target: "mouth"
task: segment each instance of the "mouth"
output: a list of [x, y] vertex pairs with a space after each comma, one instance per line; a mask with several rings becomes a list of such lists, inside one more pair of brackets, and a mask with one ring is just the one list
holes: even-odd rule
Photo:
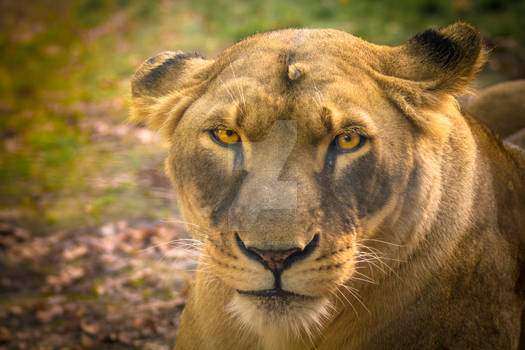
[[315, 297], [298, 294], [291, 292], [278, 288], [273, 289], [259, 290], [253, 291], [249, 291], [237, 290], [238, 294], [265, 298], [281, 299], [296, 298], [315, 298]]
[[329, 308], [331, 304], [327, 298], [319, 296], [310, 296], [291, 292], [275, 287], [276, 288], [261, 290], [238, 290], [234, 297], [228, 305], [227, 311], [240, 318], [243, 324], [251, 328], [262, 337], [275, 337], [275, 339], [279, 339], [288, 337], [293, 334], [299, 336], [299, 332], [304, 328], [307, 332], [314, 327], [318, 327], [322, 323], [320, 318], [328, 318], [330, 314]]

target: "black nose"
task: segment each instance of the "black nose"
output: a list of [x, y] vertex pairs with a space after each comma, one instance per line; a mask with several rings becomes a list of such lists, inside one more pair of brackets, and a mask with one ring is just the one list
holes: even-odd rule
[[238, 246], [243, 253], [250, 258], [258, 261], [266, 268], [275, 273], [279, 274], [293, 263], [297, 261], [305, 258], [311, 254], [315, 250], [318, 245], [319, 237], [317, 233], [310, 243], [303, 249], [297, 248], [293, 248], [285, 250], [265, 250], [253, 247], [246, 247], [237, 233], [235, 235]]

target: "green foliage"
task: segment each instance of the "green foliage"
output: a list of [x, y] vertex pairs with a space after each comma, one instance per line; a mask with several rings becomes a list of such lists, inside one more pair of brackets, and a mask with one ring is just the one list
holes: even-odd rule
[[513, 35], [519, 40], [523, 40], [524, 29], [520, 15], [524, 13], [525, 5], [518, 1], [508, 1], [486, 0], [477, 2], [468, 0], [414, 0], [398, 1], [394, 0], [372, 1], [363, 0], [331, 1], [282, 1], [278, 0], [256, 1], [255, 0], [235, 3], [225, 0], [205, 0], [198, 3], [197, 11], [204, 15], [208, 27], [212, 28], [226, 40], [238, 40], [253, 33], [289, 27], [332, 27], [350, 30], [355, 34], [376, 42], [388, 44], [398, 44], [411, 35], [425, 28], [443, 26], [459, 20], [465, 20], [486, 30], [489, 35]]

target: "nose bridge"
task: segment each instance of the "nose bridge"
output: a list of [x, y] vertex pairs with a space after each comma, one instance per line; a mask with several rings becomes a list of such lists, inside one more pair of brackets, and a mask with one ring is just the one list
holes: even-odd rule
[[249, 193], [247, 201], [259, 203], [261, 209], [282, 209], [305, 210], [312, 206], [315, 202], [314, 198], [316, 193], [315, 178], [314, 173], [316, 157], [315, 150], [309, 145], [297, 142], [297, 130], [295, 121], [280, 120], [275, 123], [266, 139], [262, 142], [250, 144], [251, 150], [250, 163], [248, 167], [248, 175], [242, 187], [244, 194]]
[[[307, 153], [297, 149], [297, 144], [287, 153], [281, 152], [288, 147], [283, 147], [281, 142], [269, 143], [254, 146], [252, 150], [252, 162], [257, 162], [256, 166], [252, 166], [240, 189], [231, 214], [231, 221], [236, 223], [234, 230], [243, 231], [243, 238], [249, 246], [264, 249], [282, 249], [303, 248], [311, 240], [313, 232], [307, 232], [309, 227], [309, 214], [311, 209], [316, 206], [318, 196], [313, 185], [313, 171], [308, 167], [311, 161]], [[283, 138], [277, 138], [272, 141], [283, 141]]]
[[289, 249], [297, 247], [303, 247], [306, 242], [306, 234], [305, 236], [306, 227], [305, 222], [297, 210], [283, 209], [267, 209], [260, 211], [256, 219], [251, 226], [248, 235], [254, 235], [253, 239], [259, 242], [252, 246], [264, 249], [269, 249], [276, 250]]
[[262, 249], [279, 250], [305, 247], [306, 241], [305, 235], [306, 227], [304, 217], [297, 205], [296, 183], [284, 182], [270, 183], [264, 179], [251, 178], [245, 180], [231, 214], [232, 222], [235, 222], [234, 230], [242, 231], [243, 238], [248, 246]]
[[249, 149], [249, 156], [247, 160], [247, 175], [239, 191], [235, 204], [240, 211], [252, 221], [256, 220], [260, 212], [266, 210], [295, 210], [297, 206], [297, 181], [293, 179], [283, 180], [280, 175], [295, 145], [297, 137], [297, 131], [296, 122], [292, 120], [277, 120], [273, 125], [263, 141], [250, 143], [246, 145]]

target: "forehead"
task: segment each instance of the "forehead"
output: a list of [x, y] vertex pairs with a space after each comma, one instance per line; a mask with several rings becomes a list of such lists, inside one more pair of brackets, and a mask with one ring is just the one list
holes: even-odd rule
[[201, 105], [200, 114], [207, 119], [223, 120], [233, 126], [237, 126], [252, 140], [263, 138], [276, 120], [296, 120], [299, 136], [303, 134], [309, 139], [321, 137], [334, 128], [341, 127], [351, 123], [374, 129], [372, 118], [368, 117], [376, 111], [370, 110], [371, 102], [379, 99], [377, 86], [366, 70], [367, 65], [347, 47], [359, 47], [359, 40], [353, 37], [345, 38], [344, 42], [336, 40], [324, 31], [294, 30], [266, 34], [261, 37], [244, 41], [227, 50], [218, 57], [216, 63], [216, 74], [210, 82], [205, 95], [197, 102]]
[[[212, 83], [203, 102], [208, 108], [206, 115], [208, 119], [215, 119], [219, 122], [225, 121], [228, 125], [238, 127], [251, 139], [255, 141], [263, 136], [277, 120], [295, 120], [299, 134], [303, 134], [310, 139], [320, 138], [328, 133], [333, 132], [350, 125], [363, 127], [373, 134], [375, 127], [371, 114], [376, 112], [369, 108], [371, 100], [376, 100], [378, 96], [374, 84], [357, 78], [358, 73], [343, 80], [341, 74], [331, 77], [317, 76], [309, 70], [300, 81], [294, 82], [294, 86], [284, 89], [280, 85], [279, 78], [273, 77], [264, 82], [258, 77], [254, 77], [249, 74], [236, 73], [228, 78], [221, 78]], [[308, 70], [311, 65], [304, 65]], [[209, 109], [210, 104], [215, 107]]]
[[229, 76], [249, 75], [264, 82], [272, 80], [279, 84], [275, 88], [287, 89], [295, 85], [289, 80], [288, 68], [296, 64], [307, 64], [307, 73], [317, 79], [327, 78], [350, 74], [353, 67], [363, 70], [376, 70], [381, 64], [381, 58], [376, 55], [373, 45], [347, 33], [335, 30], [290, 29], [256, 35], [234, 45], [223, 52], [216, 60], [216, 65], [220, 74], [225, 78]]

